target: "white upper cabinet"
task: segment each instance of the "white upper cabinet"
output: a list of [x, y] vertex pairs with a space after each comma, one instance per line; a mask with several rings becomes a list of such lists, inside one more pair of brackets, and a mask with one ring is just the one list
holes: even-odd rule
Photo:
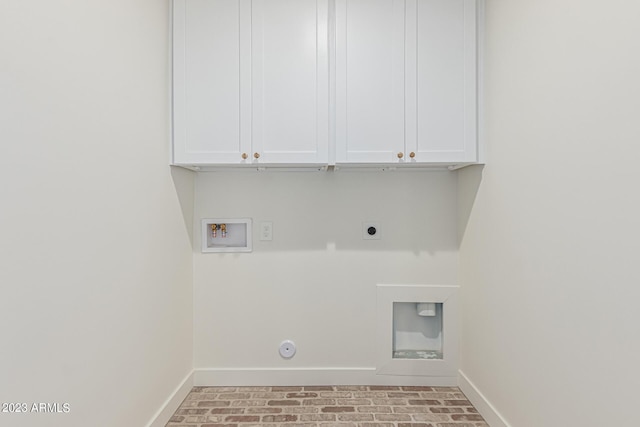
[[174, 0], [174, 138], [173, 159], [175, 164], [189, 165], [298, 164], [324, 164], [328, 163], [329, 126], [328, 0]]
[[448, 165], [478, 162], [477, 129], [476, 0], [173, 0], [173, 163], [182, 166], [275, 165], [290, 166], [347, 165]]
[[252, 150], [260, 155], [260, 160], [266, 163], [302, 164], [309, 163], [328, 163], [329, 129], [329, 85], [327, 0], [252, 0]]
[[477, 144], [477, 97], [476, 0], [407, 0], [407, 110], [407, 154], [414, 152], [416, 162], [474, 162], [478, 161]]
[[391, 163], [399, 152], [404, 152], [405, 67], [404, 60], [405, 41], [404, 34], [405, 9], [404, 0], [337, 0], [336, 5], [336, 162]]
[[174, 164], [238, 163], [243, 153], [251, 150], [248, 128], [250, 115], [241, 114], [241, 106], [245, 108], [241, 94], [246, 94], [250, 87], [245, 75], [241, 75], [241, 67], [247, 65], [248, 43], [241, 38], [241, 24], [245, 24], [242, 32], [248, 31], [247, 23], [240, 21], [242, 3], [234, 0], [175, 0], [174, 4], [173, 29], [173, 146]]
[[473, 163], [477, 161], [476, 102], [476, 0], [336, 0], [336, 163], [433, 164]]

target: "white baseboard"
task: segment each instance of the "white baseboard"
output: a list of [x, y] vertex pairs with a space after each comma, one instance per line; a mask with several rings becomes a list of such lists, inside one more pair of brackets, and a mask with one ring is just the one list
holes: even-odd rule
[[283, 386], [292, 385], [296, 386], [309, 385], [395, 385], [418, 386], [458, 386], [457, 377], [377, 375], [376, 368], [362, 367], [364, 368], [292, 368], [288, 369], [264, 368], [229, 369], [217, 368], [202, 368], [194, 370], [194, 386]]
[[194, 371], [191, 371], [169, 397], [147, 425], [147, 427], [164, 427], [168, 422], [191, 390], [194, 384]]
[[482, 416], [491, 427], [511, 427], [509, 424], [496, 409], [479, 390], [462, 371], [459, 371], [459, 386], [461, 390]]

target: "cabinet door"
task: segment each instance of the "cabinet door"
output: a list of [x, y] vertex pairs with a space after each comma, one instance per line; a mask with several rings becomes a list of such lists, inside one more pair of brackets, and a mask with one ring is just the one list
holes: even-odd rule
[[476, 0], [407, 0], [407, 120], [407, 152], [415, 152], [414, 161], [432, 163], [477, 162], [476, 110]]
[[404, 108], [405, 98], [404, 75], [405, 71], [404, 52], [405, 0], [336, 0], [336, 163], [386, 163], [399, 161], [398, 154], [404, 152]]
[[248, 66], [249, 41], [244, 34], [250, 30], [248, 3], [244, 0], [174, 0], [173, 5], [173, 66], [173, 162], [179, 164], [240, 163], [242, 154], [250, 152], [249, 125], [250, 110], [243, 114], [242, 109], [248, 101], [249, 89], [248, 73], [241, 73], [242, 68]]
[[328, 0], [252, 0], [252, 149], [259, 157], [258, 163], [284, 164], [326, 163], [328, 159], [329, 98], [328, 29]]

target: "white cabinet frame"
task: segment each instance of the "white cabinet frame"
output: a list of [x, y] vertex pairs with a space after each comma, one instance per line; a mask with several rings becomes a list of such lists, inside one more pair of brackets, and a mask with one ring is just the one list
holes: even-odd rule
[[[224, 165], [324, 165], [328, 164], [329, 124], [328, 0], [173, 0], [173, 164], [189, 166]], [[304, 75], [297, 74], [303, 85], [302, 89], [277, 73], [277, 63], [272, 58], [275, 53], [280, 54], [288, 64], [297, 65], [305, 59]], [[294, 112], [304, 119], [302, 124], [281, 116], [277, 125], [267, 118], [275, 110]], [[290, 41], [297, 51], [278, 49], [278, 43]], [[304, 32], [305, 40], [299, 33], [287, 34], [286, 28]], [[301, 28], [301, 12], [309, 25]], [[274, 16], [275, 6], [281, 12]], [[297, 126], [296, 132], [288, 131]]]
[[[173, 127], [172, 164], [198, 169], [212, 167], [313, 167], [324, 171], [326, 165], [347, 166], [456, 166], [478, 162], [478, 17], [482, 0], [173, 0]], [[280, 62], [283, 73], [277, 73]]]
[[[336, 0], [336, 108], [336, 164], [392, 164], [403, 165], [469, 163], [477, 162], [477, 45], [476, 0]], [[366, 125], [387, 129], [387, 132], [367, 132]], [[376, 8], [386, 12], [386, 17], [381, 19], [382, 14], [367, 13]], [[378, 45], [380, 58], [368, 54]], [[368, 85], [371, 93], [362, 93], [362, 85]], [[425, 85], [434, 88], [433, 93], [424, 90]], [[382, 80], [378, 77], [386, 72], [388, 78]], [[385, 100], [372, 105], [371, 99]], [[385, 64], [389, 64], [392, 72], [388, 74]], [[369, 113], [368, 122], [360, 117]], [[363, 33], [370, 37], [359, 37]]]

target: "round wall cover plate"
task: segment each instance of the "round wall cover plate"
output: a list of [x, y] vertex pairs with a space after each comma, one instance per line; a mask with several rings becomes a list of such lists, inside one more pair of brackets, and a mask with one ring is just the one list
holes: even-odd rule
[[280, 344], [279, 348], [279, 352], [282, 357], [287, 359], [291, 358], [295, 355], [296, 351], [296, 347], [294, 342], [290, 340], [285, 340]]

